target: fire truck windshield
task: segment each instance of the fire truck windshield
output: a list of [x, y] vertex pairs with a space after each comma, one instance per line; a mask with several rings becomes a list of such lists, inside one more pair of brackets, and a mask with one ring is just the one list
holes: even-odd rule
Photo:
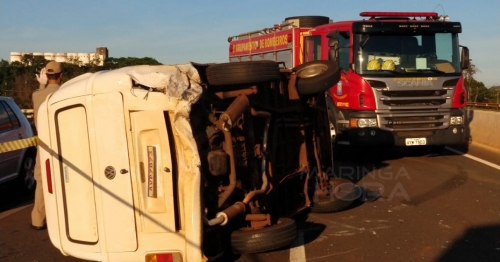
[[361, 75], [394, 76], [394, 74], [415, 75], [457, 75], [461, 73], [458, 39], [457, 33], [408, 34], [356, 34], [354, 38], [354, 55], [355, 71]]

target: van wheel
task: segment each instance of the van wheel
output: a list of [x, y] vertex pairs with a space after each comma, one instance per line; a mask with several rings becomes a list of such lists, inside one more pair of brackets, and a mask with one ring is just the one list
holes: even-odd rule
[[211, 85], [217, 86], [222, 85], [247, 84], [275, 81], [280, 80], [281, 78], [279, 67], [279, 63], [268, 60], [264, 60], [260, 61], [254, 61], [240, 62], [213, 64], [206, 69], [206, 74], [208, 82]]
[[360, 191], [356, 185], [347, 179], [334, 178], [329, 180], [333, 188], [330, 196], [324, 197], [320, 197], [315, 195], [313, 198], [313, 204], [311, 208], [311, 212], [316, 213], [329, 213], [338, 212], [344, 210], [350, 206], [354, 201], [360, 197]]
[[285, 18], [285, 21], [293, 19], [298, 19], [300, 24], [295, 26], [306, 27], [314, 27], [325, 24], [328, 24], [330, 20], [329, 17], [321, 16], [296, 16], [294, 17], [289, 17]]
[[326, 91], [327, 90], [340, 80], [340, 68], [334, 63], [330, 61], [326, 60], [319, 60], [315, 61], [310, 61], [302, 64], [292, 69], [297, 75], [297, 88], [299, 93], [303, 95], [314, 94]]
[[295, 222], [293, 219], [283, 217], [279, 219], [276, 224], [260, 229], [243, 229], [232, 232], [231, 237], [231, 244], [233, 252], [237, 254], [262, 252], [276, 249], [284, 247], [292, 243], [297, 237], [297, 230]]
[[28, 151], [24, 157], [17, 179], [18, 184], [21, 189], [24, 193], [30, 193], [34, 191], [36, 184], [34, 177], [34, 173], [35, 159], [36, 154], [32, 151]]

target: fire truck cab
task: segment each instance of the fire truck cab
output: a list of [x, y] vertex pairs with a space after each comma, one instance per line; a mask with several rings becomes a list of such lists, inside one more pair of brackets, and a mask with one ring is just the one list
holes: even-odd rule
[[430, 149], [435, 152], [441, 152], [445, 145], [465, 144], [464, 110], [466, 99], [462, 70], [469, 66], [469, 53], [467, 47], [459, 45], [458, 35], [462, 30], [460, 22], [451, 22], [448, 17], [432, 12], [362, 12], [360, 20], [332, 22], [328, 17], [316, 16], [288, 17], [283, 22], [272, 27], [241, 34], [229, 38], [229, 62], [265, 59], [279, 61], [292, 68], [314, 61], [332, 61], [339, 64], [341, 71], [341, 80], [332, 85], [326, 97], [329, 113], [331, 133], [334, 151], [339, 145], [354, 146], [382, 145], [387, 146], [405, 146], [411, 149]]

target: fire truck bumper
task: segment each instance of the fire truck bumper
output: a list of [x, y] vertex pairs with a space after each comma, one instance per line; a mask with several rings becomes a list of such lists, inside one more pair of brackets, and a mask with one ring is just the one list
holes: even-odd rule
[[357, 146], [406, 146], [417, 145], [416, 143], [421, 143], [419, 145], [460, 145], [465, 143], [465, 126], [452, 126], [448, 128], [434, 131], [431, 135], [417, 135], [419, 134], [411, 135], [405, 134], [404, 136], [400, 135], [396, 132], [370, 128], [344, 130], [338, 137], [338, 144]]

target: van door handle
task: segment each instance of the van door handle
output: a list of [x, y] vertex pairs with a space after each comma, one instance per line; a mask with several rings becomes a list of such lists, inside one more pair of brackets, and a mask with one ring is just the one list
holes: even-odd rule
[[23, 137], [22, 133], [19, 133], [18, 136], [19, 139], [22, 139]]

